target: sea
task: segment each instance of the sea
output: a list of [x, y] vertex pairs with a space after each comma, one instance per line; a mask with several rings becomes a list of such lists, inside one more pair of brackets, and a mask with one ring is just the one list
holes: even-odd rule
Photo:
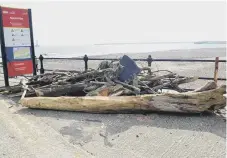
[[102, 44], [92, 45], [70, 46], [41, 46], [35, 47], [35, 52], [37, 57], [41, 54], [45, 56], [43, 57], [60, 57], [64, 58], [79, 57], [86, 55], [85, 54], [89, 56], [98, 56], [112, 54], [116, 54], [121, 53], [121, 54], [142, 53], [149, 53], [162, 51], [179, 50], [189, 50], [193, 49], [210, 48], [226, 48], [226, 44], [205, 44], [185, 43], [150, 43], [146, 44]]
[[[43, 46], [41, 45], [35, 46], [35, 53], [37, 58], [41, 53], [44, 57], [52, 58], [50, 57], [59, 58], [66, 58], [81, 57], [85, 55], [85, 54], [89, 56], [97, 56], [104, 55], [115, 54], [122, 53], [120, 54], [143, 53], [148, 53], [164, 51], [171, 51], [168, 53], [172, 53], [171, 50], [185, 50], [186, 53], [188, 49], [189, 50], [193, 49], [210, 48], [226, 48], [226, 43], [202, 43], [198, 44], [193, 42], [158, 42], [160, 43], [155, 42], [153, 43], [119, 43], [101, 44], [73, 46]], [[182, 52], [182, 56], [183, 54], [185, 52]]]

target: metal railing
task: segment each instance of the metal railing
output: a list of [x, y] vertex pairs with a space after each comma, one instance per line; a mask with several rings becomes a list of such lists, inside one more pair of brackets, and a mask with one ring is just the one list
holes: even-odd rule
[[[206, 60], [202, 59], [150, 59], [149, 58], [145, 59], [141, 59], [137, 58], [139, 59], [132, 59], [135, 61], [142, 61], [147, 62], [145, 61], [149, 62], [149, 60], [151, 60], [151, 62], [159, 61], [160, 62], [215, 62], [215, 60], [210, 59], [208, 60], [204, 59]], [[84, 60], [84, 58], [46, 58], [44, 59], [53, 60]], [[114, 58], [89, 58], [89, 60], [109, 60], [113, 61], [112, 60], [116, 61], [120, 59]], [[226, 60], [219, 60], [219, 62], [226, 62]]]
[[[140, 61], [147, 62], [148, 66], [149, 67], [150, 67], [152, 62], [203, 62], [207, 63], [208, 62], [215, 63], [215, 67], [214, 72], [216, 72], [217, 72], [218, 68], [218, 63], [226, 63], [226, 60], [219, 60], [219, 57], [216, 57], [214, 60], [210, 59], [153, 59], [150, 54], [148, 57], [149, 58], [133, 59], [135, 61]], [[47, 60], [75, 60], [84, 61], [85, 72], [88, 68], [88, 61], [92, 61], [97, 60], [97, 61], [108, 60], [115, 61], [120, 59], [118, 58], [88, 58], [88, 56], [86, 55], [82, 58], [83, 57], [77, 58], [79, 57], [73, 58], [45, 58], [41, 55], [40, 55], [39, 59], [41, 64], [40, 71], [41, 74], [44, 73], [45, 70], [48, 71], [53, 71], [49, 69], [45, 69], [44, 70], [43, 61], [44, 59]], [[215, 81], [219, 80], [226, 81], [226, 78], [217, 78], [217, 74], [215, 73], [214, 73], [214, 77], [199, 77], [199, 79], [206, 80], [215, 80]]]

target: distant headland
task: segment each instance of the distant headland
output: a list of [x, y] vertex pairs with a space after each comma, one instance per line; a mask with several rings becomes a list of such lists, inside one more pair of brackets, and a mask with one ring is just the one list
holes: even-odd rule
[[227, 42], [225, 41], [196, 41], [198, 42], [194, 42], [194, 44], [226, 44]]

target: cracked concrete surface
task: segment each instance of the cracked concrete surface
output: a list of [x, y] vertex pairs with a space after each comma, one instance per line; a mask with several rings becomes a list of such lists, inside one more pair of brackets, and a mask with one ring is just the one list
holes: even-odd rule
[[154, 113], [146, 115], [136, 114], [92, 114], [71, 112], [29, 109], [15, 106], [11, 106], [5, 101], [1, 100], [0, 113], [0, 132], [1, 136], [0, 143], [0, 157], [70, 157], [96, 157], [100, 158], [125, 157], [152, 158], [167, 157], [174, 158], [189, 157], [193, 158], [198, 157], [204, 157], [209, 158], [213, 157], [224, 158], [226, 155], [225, 150], [226, 146], [225, 142], [226, 136], [226, 124], [224, 116], [208, 115], [190, 115], [168, 114], [158, 114]]
[[83, 150], [78, 146], [74, 145], [69, 142], [58, 132], [57, 132], [52, 128], [47, 123], [42, 121], [36, 117], [28, 117], [24, 115], [17, 114], [17, 110], [4, 101], [2, 99], [0, 102], [0, 136], [1, 134], [0, 143], [0, 157], [15, 158], [19, 158], [30, 157], [28, 158], [37, 157], [59, 158], [64, 157], [78, 157], [76, 156], [85, 157], [90, 157], [90, 154]]

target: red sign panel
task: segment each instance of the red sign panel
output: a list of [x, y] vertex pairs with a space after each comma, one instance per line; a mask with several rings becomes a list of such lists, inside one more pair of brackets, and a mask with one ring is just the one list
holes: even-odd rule
[[20, 9], [10, 8], [2, 7], [2, 13], [3, 23], [3, 27], [7, 27], [24, 28], [29, 28], [29, 23], [28, 10], [26, 9]]
[[32, 74], [33, 72], [33, 64], [32, 60], [26, 60], [24, 61], [17, 61], [9, 62], [7, 63], [8, 71], [8, 76], [11, 77], [18, 76], [26, 74]]

